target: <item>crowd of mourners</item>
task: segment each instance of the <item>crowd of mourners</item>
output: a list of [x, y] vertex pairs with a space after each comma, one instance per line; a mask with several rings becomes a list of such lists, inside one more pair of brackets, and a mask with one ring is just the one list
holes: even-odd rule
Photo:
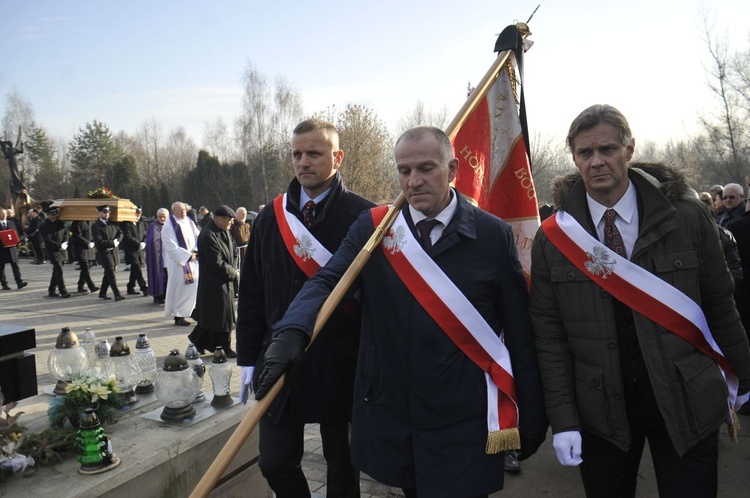
[[[566, 141], [577, 171], [554, 181], [554, 205], [546, 212], [529, 251], [530, 269], [522, 267], [513, 226], [468, 202], [454, 187], [459, 161], [448, 136], [436, 127], [418, 126], [405, 131], [394, 144], [394, 157], [404, 203], [380, 243], [371, 248], [370, 237], [387, 215], [388, 206], [378, 206], [347, 189], [340, 168], [345, 159], [336, 128], [325, 120], [308, 119], [295, 126], [290, 145], [294, 175], [285, 191], [251, 217], [245, 208], [221, 205], [196, 211], [182, 201], [156, 211], [154, 220], [109, 221], [114, 207], [102, 201], [96, 221], [61, 222], [57, 208], [32, 210], [24, 227], [6, 209], [0, 210], [0, 227], [27, 241], [35, 264], [52, 263], [49, 298], [69, 298], [62, 265], [76, 264], [78, 293], [98, 292], [99, 299], [119, 301], [130, 295], [149, 296], [177, 326], [194, 326], [188, 337], [201, 354], [221, 348], [241, 369], [240, 400], [263, 399], [283, 374], [288, 379], [259, 423], [259, 468], [278, 498], [311, 496], [301, 465], [305, 423], [319, 423], [327, 472], [328, 497], [359, 497], [359, 471], [412, 497], [485, 497], [503, 487], [503, 470], [516, 470], [539, 449], [551, 428], [553, 449], [560, 465], [578, 467], [587, 497], [635, 497], [641, 455], [648, 440], [660, 496], [701, 497], [718, 495], [719, 428], [726, 422], [733, 438], [738, 430], [736, 413], [750, 413], [750, 352], [746, 330], [750, 330], [750, 218], [743, 185], [734, 182], [698, 193], [680, 170], [667, 165], [632, 161], [636, 145], [626, 117], [611, 105], [594, 105], [582, 111], [571, 123]], [[2, 248], [2, 289], [10, 290], [3, 267], [10, 262], [18, 289], [25, 287], [17, 262], [17, 244]], [[364, 247], [372, 251], [345, 293], [334, 292]], [[122, 294], [116, 270], [124, 263], [129, 274]], [[104, 269], [100, 284], [90, 276], [94, 264]], [[317, 323], [318, 313], [330, 316], [324, 324]], [[331, 294], [341, 301], [328, 305]]]

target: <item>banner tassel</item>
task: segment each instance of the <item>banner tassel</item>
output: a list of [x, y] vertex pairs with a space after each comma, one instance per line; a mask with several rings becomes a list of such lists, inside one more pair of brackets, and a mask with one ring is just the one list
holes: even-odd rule
[[521, 449], [520, 434], [518, 428], [510, 428], [489, 432], [486, 447], [485, 454], [495, 454], [506, 451]]
[[730, 409], [730, 414], [731, 420], [727, 422], [727, 427], [729, 436], [734, 443], [738, 443], [738, 439], [740, 428], [740, 424], [739, 419], [734, 409]]

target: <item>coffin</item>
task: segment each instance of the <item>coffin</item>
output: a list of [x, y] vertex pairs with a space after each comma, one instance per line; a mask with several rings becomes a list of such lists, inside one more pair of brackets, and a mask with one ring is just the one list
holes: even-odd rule
[[127, 221], [135, 222], [137, 219], [135, 212], [137, 206], [127, 199], [114, 199], [98, 198], [94, 199], [84, 198], [74, 198], [72, 199], [65, 199], [55, 200], [50, 207], [56, 207], [61, 209], [59, 219], [65, 221], [67, 220], [94, 221], [99, 217], [97, 207], [105, 204], [110, 206], [112, 210], [109, 219], [116, 222]]

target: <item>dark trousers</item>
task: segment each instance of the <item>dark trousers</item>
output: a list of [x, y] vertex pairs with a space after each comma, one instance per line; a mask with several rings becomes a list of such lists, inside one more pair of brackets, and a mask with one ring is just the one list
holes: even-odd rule
[[35, 236], [30, 238], [33, 254], [34, 252], [35, 262], [40, 264], [44, 262], [44, 254], [41, 237]]
[[659, 495], [665, 497], [713, 497], [717, 496], [718, 476], [718, 430], [712, 433], [680, 457], [673, 446], [664, 422], [653, 399], [646, 399], [636, 387], [628, 402], [628, 418], [632, 440], [629, 451], [623, 451], [600, 437], [583, 431], [582, 436], [582, 462], [580, 469], [587, 497], [625, 498], [635, 496], [637, 477], [642, 453], [647, 437], [655, 471]]
[[[11, 268], [15, 281], [19, 286], [22, 282], [22, 280], [20, 272], [20, 268], [16, 262], [11, 261], [7, 264], [10, 264]], [[7, 285], [7, 280], [5, 272], [5, 267], [6, 263], [0, 261], [0, 283], [3, 285]]]
[[62, 295], [67, 292], [63, 277], [63, 263], [57, 260], [55, 256], [50, 256], [50, 261], [53, 267], [53, 271], [48, 290], [50, 294], [54, 293], [57, 288]]
[[104, 274], [100, 288], [99, 294], [101, 297], [106, 296], [107, 290], [111, 287], [114, 295], [119, 297], [120, 292], [116, 284], [116, 277], [115, 266], [103, 265]]
[[86, 285], [92, 293], [96, 287], [90, 276], [89, 262], [86, 258], [81, 256], [81, 252], [79, 250], [79, 257], [77, 261], [80, 268], [79, 278], [77, 283], [79, 292], [85, 290]]
[[[402, 488], [403, 493], [406, 498], [418, 498], [418, 494], [416, 489], [412, 488]], [[489, 496], [487, 495], [478, 495], [480, 496], [472, 497], [473, 498], [486, 498]]]
[[[311, 497], [306, 479], [301, 468], [301, 462], [304, 450], [304, 424], [292, 421], [291, 410], [286, 409], [278, 424], [273, 424], [266, 415], [260, 421], [259, 445], [260, 453], [259, 468], [278, 498], [298, 498]], [[356, 498], [360, 497], [359, 482], [359, 471], [350, 463], [349, 440], [349, 422], [329, 422], [320, 424], [320, 432], [328, 471], [326, 484], [328, 498]]]
[[130, 267], [130, 271], [129, 280], [127, 285], [127, 289], [131, 291], [134, 290], [136, 283], [141, 291], [146, 291], [147, 287], [145, 280], [143, 277], [142, 270], [140, 264], [136, 263], [131, 263]]

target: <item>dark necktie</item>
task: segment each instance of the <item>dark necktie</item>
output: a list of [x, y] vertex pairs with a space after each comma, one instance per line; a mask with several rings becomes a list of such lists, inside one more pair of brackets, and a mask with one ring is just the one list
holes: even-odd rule
[[305, 224], [308, 228], [312, 226], [314, 220], [314, 216], [313, 214], [316, 204], [313, 200], [310, 200], [304, 205], [303, 210], [304, 220]]
[[424, 249], [428, 250], [432, 247], [432, 243], [431, 239], [430, 234], [433, 228], [440, 222], [434, 219], [430, 220], [424, 219], [417, 223], [416, 225], [420, 235], [420, 241]]
[[615, 224], [615, 219], [617, 215], [616, 211], [612, 209], [607, 209], [604, 215], [605, 224], [604, 231], [604, 244], [609, 248], [624, 258], [627, 258], [624, 242], [620, 233]]

